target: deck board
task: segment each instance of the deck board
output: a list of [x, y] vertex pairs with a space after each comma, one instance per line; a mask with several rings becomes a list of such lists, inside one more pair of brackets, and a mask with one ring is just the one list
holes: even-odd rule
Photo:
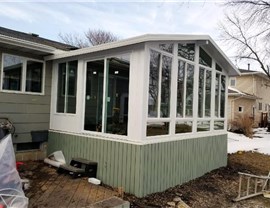
[[107, 199], [112, 196], [116, 196], [117, 192], [107, 188], [101, 186], [95, 185], [89, 183], [86, 177], [79, 178], [73, 179], [70, 175], [66, 174], [58, 174], [55, 168], [53, 168], [39, 162], [36, 169], [32, 170], [33, 174], [29, 176], [25, 175], [30, 181], [31, 185], [30, 189], [26, 191], [26, 195], [29, 199], [29, 208], [39, 208], [44, 207], [51, 208], [56, 207], [65, 208], [63, 207], [77, 208], [86, 207], [97, 202]]

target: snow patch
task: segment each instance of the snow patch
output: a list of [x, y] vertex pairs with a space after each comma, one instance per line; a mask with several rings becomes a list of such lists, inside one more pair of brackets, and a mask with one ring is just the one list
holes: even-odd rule
[[233, 132], [228, 132], [228, 153], [235, 153], [238, 151], [253, 151], [261, 153], [270, 155], [270, 134], [268, 131], [267, 133], [267, 128], [256, 128], [258, 129], [254, 129], [254, 138], [249, 138], [241, 134], [231, 133]]

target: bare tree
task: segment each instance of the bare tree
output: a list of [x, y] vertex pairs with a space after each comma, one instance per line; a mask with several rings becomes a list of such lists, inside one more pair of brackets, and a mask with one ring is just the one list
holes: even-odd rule
[[110, 32], [99, 29], [97, 30], [93, 30], [89, 29], [85, 34], [85, 35], [89, 42], [92, 46], [99, 45], [105, 43], [113, 42], [118, 40], [119, 38], [117, 36]]
[[67, 44], [78, 47], [78, 48], [82, 48], [90, 46], [89, 45], [89, 44], [86, 38], [83, 36], [79, 34], [73, 33], [68, 33], [62, 34], [64, 33], [59, 33], [59, 35], [58, 35], [61, 41]]
[[117, 36], [110, 32], [99, 29], [100, 30], [92, 30], [90, 29], [82, 35], [77, 33], [59, 33], [59, 35], [58, 35], [61, 41], [67, 44], [75, 46], [79, 48], [81, 48], [98, 45], [111, 42], [116, 41], [119, 39]]
[[270, 23], [269, 19], [270, 11], [270, 1], [262, 1], [256, 0], [252, 1], [242, 0], [232, 0], [225, 4], [236, 9], [231, 14], [227, 14], [225, 20], [221, 25], [221, 38], [228, 44], [238, 49], [237, 53], [236, 58], [241, 60], [243, 59], [256, 61], [270, 79], [269, 67], [270, 49], [269, 45], [270, 35]]

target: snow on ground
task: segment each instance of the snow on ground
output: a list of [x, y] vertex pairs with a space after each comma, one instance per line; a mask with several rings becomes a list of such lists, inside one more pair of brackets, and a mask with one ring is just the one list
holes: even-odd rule
[[233, 132], [228, 132], [228, 153], [234, 153], [238, 151], [255, 151], [261, 153], [270, 155], [270, 132], [267, 132], [267, 128], [256, 128], [258, 129], [254, 129], [254, 133], [253, 138], [249, 138], [241, 134], [231, 133]]

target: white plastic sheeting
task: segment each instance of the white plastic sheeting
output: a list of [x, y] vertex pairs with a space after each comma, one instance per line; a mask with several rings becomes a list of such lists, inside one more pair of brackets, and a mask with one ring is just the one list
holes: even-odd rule
[[28, 198], [26, 198], [22, 189], [22, 185], [20, 177], [16, 169], [16, 164], [14, 151], [12, 141], [11, 134], [9, 134], [0, 140], [0, 204], [4, 205], [9, 208], [27, 208], [28, 204]]

